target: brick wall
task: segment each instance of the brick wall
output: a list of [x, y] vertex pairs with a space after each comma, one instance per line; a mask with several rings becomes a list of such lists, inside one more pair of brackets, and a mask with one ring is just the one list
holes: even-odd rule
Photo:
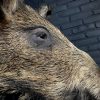
[[[98, 64], [100, 65], [100, 0], [45, 0], [46, 2], [52, 6], [52, 14], [49, 18], [49, 21], [59, 28], [69, 40], [79, 48], [89, 53], [94, 59], [97, 63]], [[32, 0], [34, 1], [36, 0]], [[35, 6], [35, 3], [34, 4]]]

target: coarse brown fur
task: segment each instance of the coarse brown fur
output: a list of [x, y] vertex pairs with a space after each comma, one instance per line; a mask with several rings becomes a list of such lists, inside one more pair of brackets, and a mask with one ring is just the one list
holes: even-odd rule
[[[0, 100], [9, 100], [6, 98], [10, 98], [10, 100], [100, 100], [100, 69], [89, 55], [83, 51], [82, 51], [77, 48], [65, 37], [62, 34], [59, 30], [46, 20], [43, 18], [35, 11], [30, 7], [21, 2], [21, 0], [1, 0], [0, 3]], [[48, 48], [37, 49], [29, 44], [29, 40], [27, 40], [26, 35], [30, 35], [30, 31], [26, 31], [28, 30], [38, 26], [40, 27], [44, 27], [48, 30], [52, 37], [52, 45]]]

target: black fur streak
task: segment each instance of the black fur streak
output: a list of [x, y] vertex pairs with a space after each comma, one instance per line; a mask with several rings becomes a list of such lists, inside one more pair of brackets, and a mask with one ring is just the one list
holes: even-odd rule
[[0, 7], [0, 23], [3, 19], [4, 21], [5, 16], [2, 10], [1, 9]]
[[80, 91], [82, 90], [74, 89], [76, 90], [66, 92], [64, 100], [98, 100], [96, 99], [95, 98], [92, 94], [90, 94], [88, 90]]
[[[96, 100], [98, 99], [94, 99], [96, 98], [86, 90], [82, 91], [76, 89], [72, 91], [68, 91], [66, 92], [64, 100]], [[24, 93], [17, 93], [9, 94], [3, 93], [5, 94], [1, 94], [0, 99], [1, 100], [19, 100], [19, 99], [22, 95]], [[33, 93], [28, 97], [24, 100], [47, 100], [49, 99], [45, 98], [45, 96], [39, 93], [33, 92], [35, 93]]]
[[23, 93], [19, 93], [7, 94], [5, 93], [0, 95], [0, 100], [46, 100], [46, 99], [42, 94], [38, 93], [35, 93], [35, 92], [31, 95], [27, 96], [27, 98], [21, 99], [19, 98], [22, 96], [24, 96]]

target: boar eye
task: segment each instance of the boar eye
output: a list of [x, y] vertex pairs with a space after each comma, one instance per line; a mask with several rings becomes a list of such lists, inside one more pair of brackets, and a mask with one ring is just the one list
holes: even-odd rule
[[38, 34], [37, 32], [37, 37], [40, 37], [42, 39], [47, 39], [47, 34], [43, 32], [39, 32]]
[[39, 48], [44, 48], [42, 49], [46, 48], [49, 48], [52, 44], [52, 37], [50, 33], [47, 29], [43, 28], [37, 28], [33, 29], [31, 32], [30, 30], [29, 42], [31, 46]]

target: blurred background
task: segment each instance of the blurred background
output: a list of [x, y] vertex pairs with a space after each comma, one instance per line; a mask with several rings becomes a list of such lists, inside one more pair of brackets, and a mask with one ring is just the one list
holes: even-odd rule
[[90, 54], [94, 60], [95, 60], [98, 65], [100, 65], [100, 0], [26, 0], [25, 2], [29, 5], [33, 7], [34, 8], [38, 8], [41, 4], [45, 3], [51, 6], [52, 10], [51, 15], [49, 15], [48, 20], [62, 31], [65, 36], [75, 45], [82, 50], [83, 50]]

